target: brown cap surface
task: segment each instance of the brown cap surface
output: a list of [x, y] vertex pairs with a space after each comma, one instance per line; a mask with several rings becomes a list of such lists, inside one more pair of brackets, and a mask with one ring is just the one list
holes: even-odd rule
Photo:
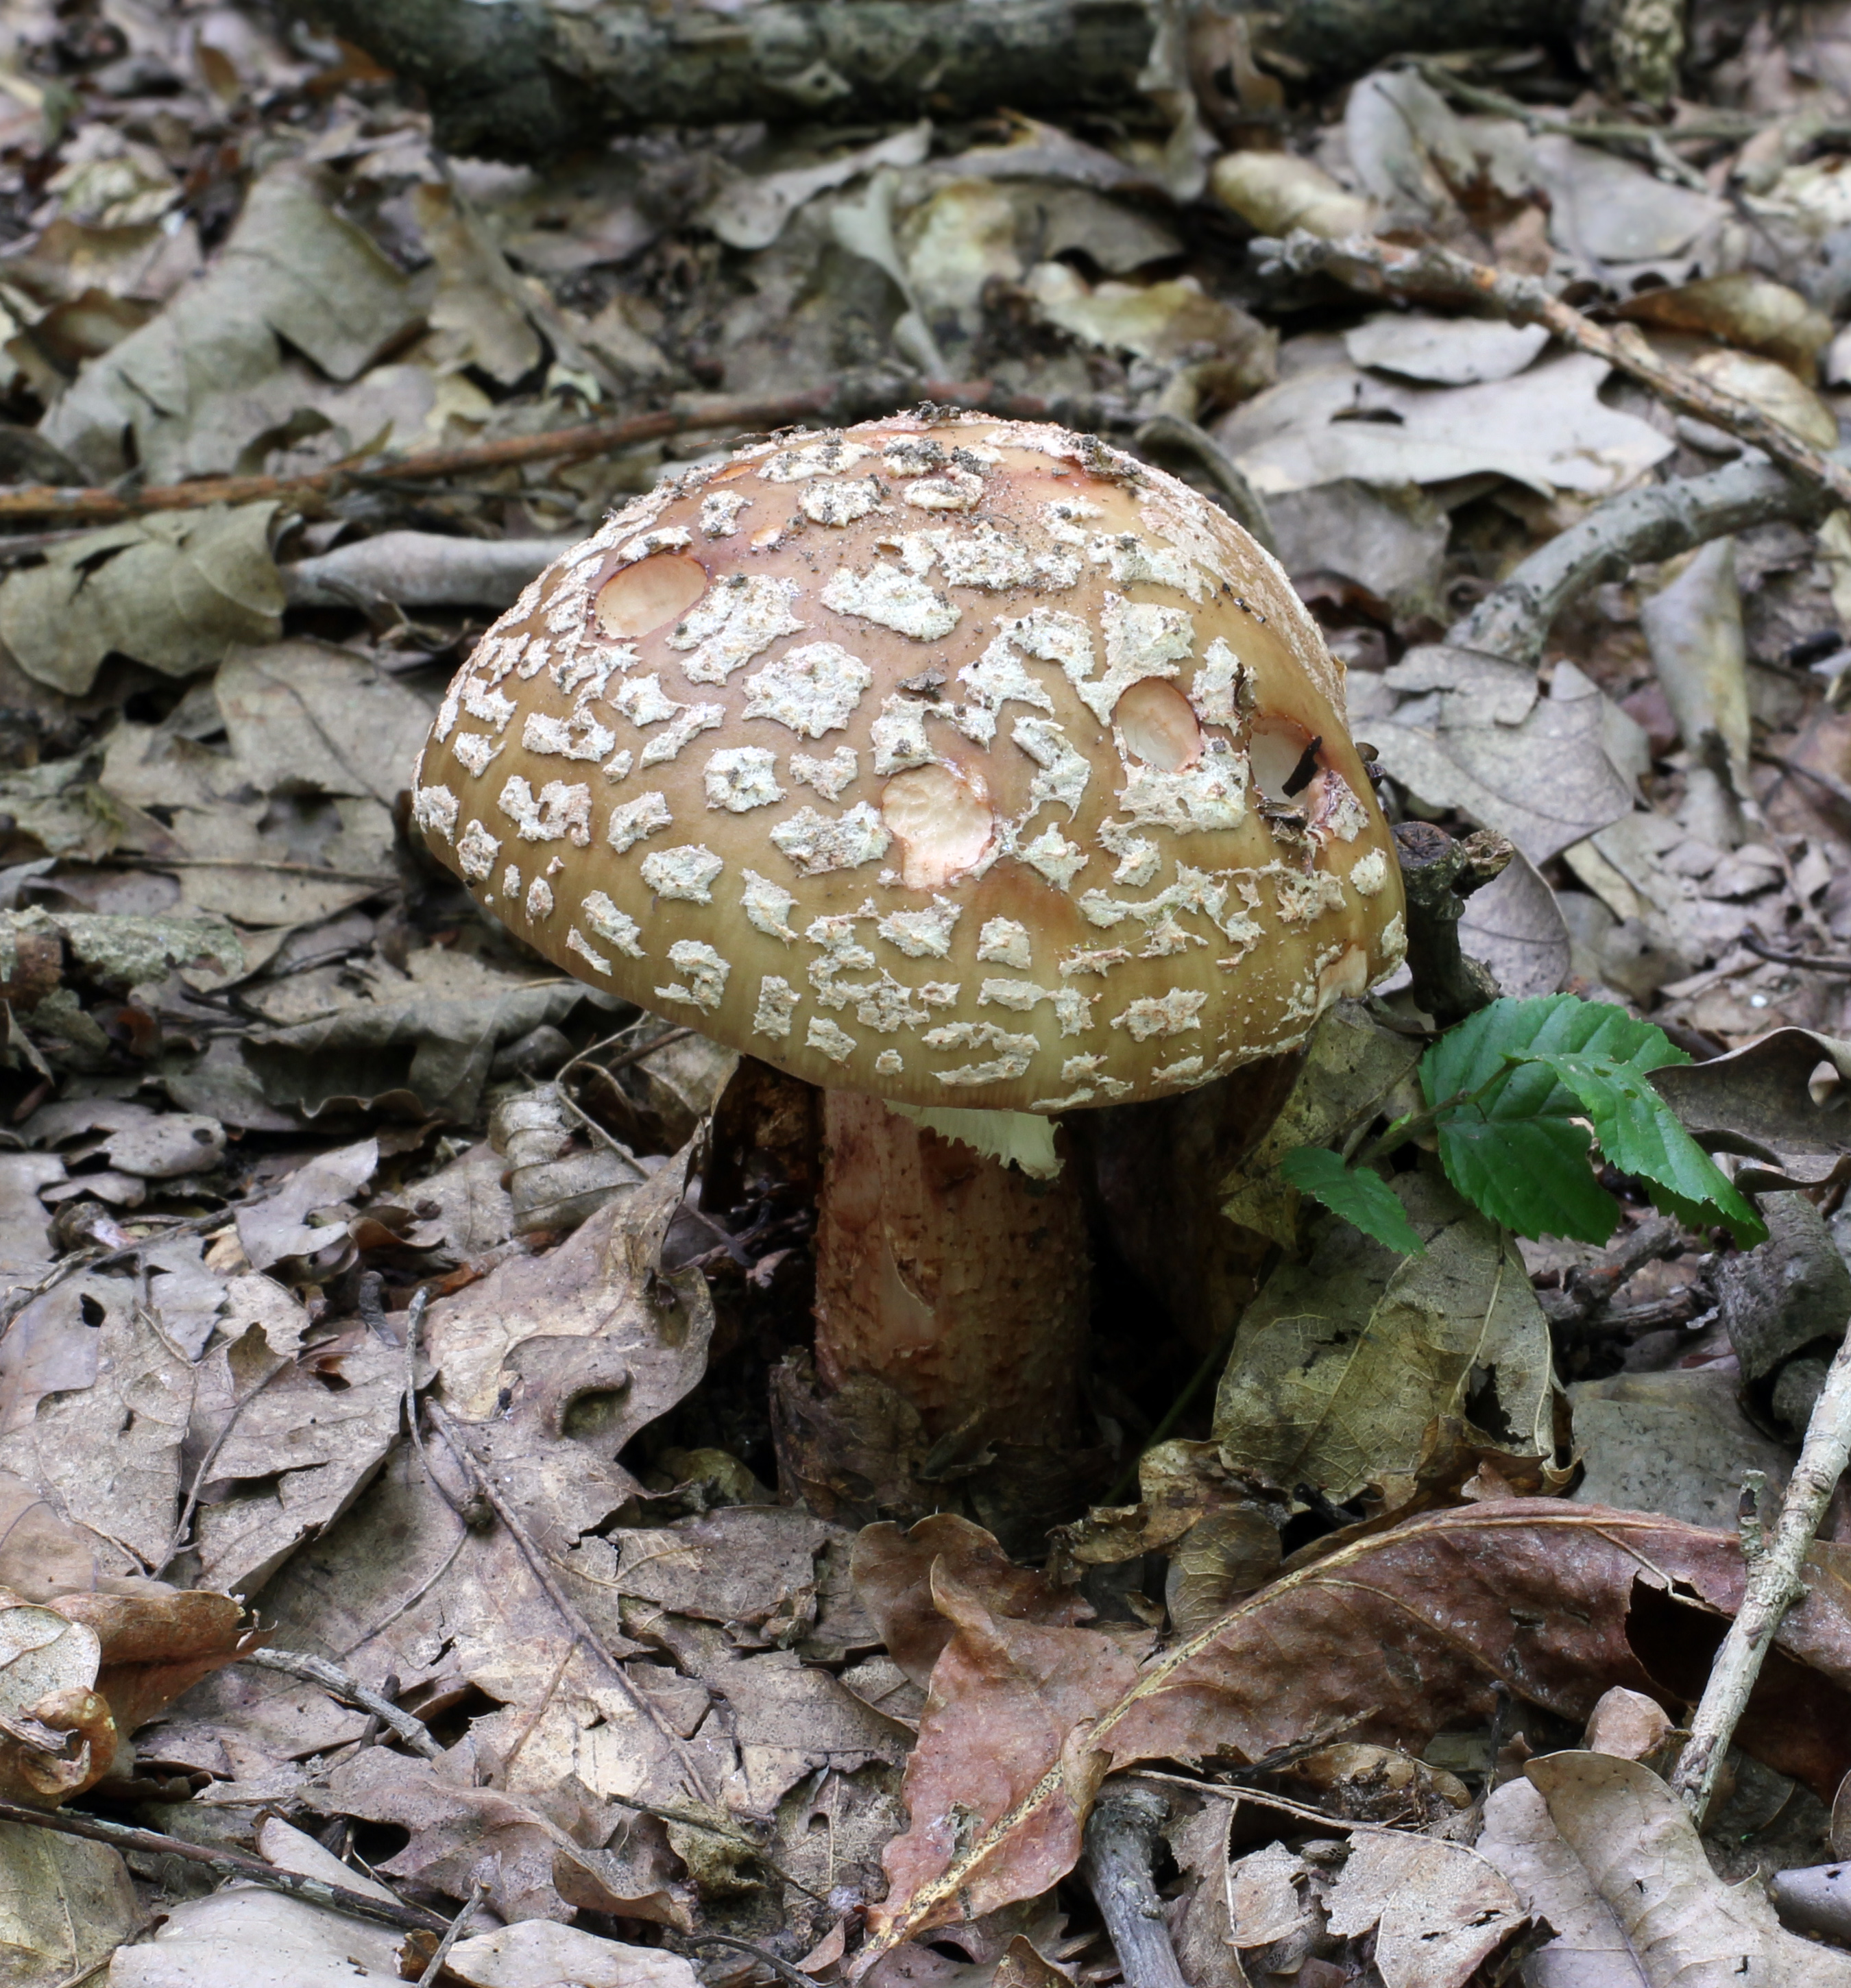
[[1341, 673], [1278, 566], [1217, 506], [1164, 473], [1065, 430], [973, 417], [903, 418], [760, 442], [642, 496], [543, 575], [489, 633], [450, 688], [417, 772], [414, 814], [431, 847], [488, 908], [564, 969], [810, 1080], [919, 1104], [1056, 1111], [1166, 1094], [1301, 1043], [1321, 1009], [1392, 971], [1403, 952], [1402, 888], [1391, 840], [1343, 721]]

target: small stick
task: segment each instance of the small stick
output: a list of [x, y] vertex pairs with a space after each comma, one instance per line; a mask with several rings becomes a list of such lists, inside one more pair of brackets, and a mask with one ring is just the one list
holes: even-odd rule
[[59, 1810], [48, 1811], [0, 1799], [0, 1820], [49, 1829], [57, 1833], [104, 1843], [125, 1852], [131, 1850], [177, 1856], [215, 1870], [226, 1877], [245, 1879], [313, 1904], [403, 1929], [444, 1932], [448, 1922], [441, 1915], [398, 1901], [382, 1899], [301, 1875], [236, 1851], [202, 1846], [162, 1833], [113, 1823], [96, 1817]]
[[761, 1946], [730, 1936], [711, 1933], [693, 1933], [682, 1936], [685, 1942], [691, 1946], [713, 1945], [747, 1953], [774, 1973], [792, 1988], [817, 1988], [815, 1981], [787, 1961]]
[[1169, 1806], [1158, 1789], [1116, 1780], [1104, 1789], [1086, 1824], [1081, 1868], [1088, 1882], [1116, 1952], [1125, 1988], [1189, 1988], [1174, 1952], [1152, 1872], [1156, 1846]]
[[157, 1234], [92, 1253], [80, 1248], [63, 1257], [32, 1283], [17, 1286], [0, 1301], [0, 1340], [3, 1340], [14, 1320], [34, 1300], [80, 1271], [103, 1270], [185, 1235], [203, 1232], [222, 1223], [229, 1216], [269, 1199], [282, 1184], [278, 1182], [204, 1215], [174, 1220]]
[[282, 1672], [320, 1685], [332, 1694], [373, 1715], [388, 1727], [415, 1753], [427, 1759], [439, 1759], [444, 1750], [421, 1721], [330, 1662], [309, 1653], [266, 1648], [251, 1652], [237, 1660], [242, 1663]]
[[446, 1959], [463, 1928], [479, 1906], [487, 1888], [479, 1875], [472, 1881], [467, 1900], [449, 1925], [434, 1951], [431, 1958], [418, 1979], [417, 1988], [433, 1988], [442, 1972]]
[[1393, 833], [1406, 895], [1409, 965], [1413, 1001], [1443, 1029], [1500, 998], [1497, 980], [1484, 963], [1463, 953], [1457, 931], [1466, 898], [1500, 875], [1514, 856], [1512, 844], [1493, 830], [1479, 830], [1456, 841], [1434, 824], [1412, 820], [1396, 824]]
[[349, 489], [452, 477], [545, 461], [564, 462], [610, 454], [692, 431], [773, 428], [866, 408], [888, 411], [918, 397], [1018, 418], [1048, 419], [1056, 411], [1040, 397], [1012, 394], [987, 381], [902, 381], [850, 377], [824, 387], [780, 397], [724, 397], [644, 414], [484, 442], [423, 450], [375, 462], [351, 462], [294, 476], [218, 476], [125, 492], [110, 489], [33, 485], [0, 492], [0, 519], [42, 517], [91, 523], [110, 522], [154, 511], [331, 496]]
[[1715, 539], [1775, 521], [1816, 526], [1832, 507], [1831, 500], [1768, 464], [1738, 462], [1702, 475], [1636, 488], [1606, 501], [1526, 558], [1447, 634], [1448, 643], [1520, 661], [1532, 662], [1541, 654], [1552, 622], [1570, 601], [1602, 583], [1623, 579], [1638, 563], [1661, 561]]
[[1790, 967], [1833, 974], [1851, 974], [1851, 959], [1827, 955], [1808, 955], [1783, 951], [1771, 945], [1757, 932], [1744, 931], [1739, 942], [1764, 960]]
[[1401, 294], [1452, 293], [1481, 299], [1514, 323], [1540, 322], [1564, 343], [1597, 357], [1642, 383], [1669, 405], [1752, 445], [1838, 506], [1851, 505], [1851, 469], [1806, 444], [1791, 429], [1745, 401], [1660, 357], [1633, 326], [1602, 326], [1553, 296], [1541, 280], [1483, 265], [1436, 245], [1409, 249], [1365, 235], [1328, 241], [1296, 229], [1282, 241], [1267, 238], [1253, 245], [1272, 266], [1296, 274], [1328, 273], [1359, 289]]
[[1744, 1601], [1714, 1661], [1686, 1743], [1669, 1780], [1700, 1824], [1707, 1812], [1731, 1736], [1748, 1702], [1766, 1654], [1788, 1610], [1808, 1593], [1799, 1571], [1851, 1454], [1851, 1331], [1838, 1349], [1811, 1415], [1799, 1456], [1785, 1493], [1778, 1520], [1759, 1557], [1746, 1561]]
[[245, 1395], [233, 1403], [225, 1421], [213, 1439], [194, 1475], [161, 1560], [148, 1570], [154, 1578], [162, 1577], [188, 1542], [189, 1532], [203, 1487], [209, 1479], [209, 1473], [244, 1409], [283, 1374], [298, 1369], [297, 1361], [284, 1358]]
[[1755, 748], [1751, 756], [1758, 762], [1777, 766], [1790, 775], [1806, 780], [1843, 805], [1851, 808], [1851, 786], [1829, 774], [1809, 766], [1792, 758]]

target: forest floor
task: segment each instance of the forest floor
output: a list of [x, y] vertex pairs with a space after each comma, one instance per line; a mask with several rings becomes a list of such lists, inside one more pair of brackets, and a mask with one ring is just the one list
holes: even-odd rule
[[[1715, 1654], [1766, 1549], [1851, 1308], [1851, 528], [1832, 463], [1851, 387], [1851, 8], [1694, 9], [1680, 96], [1662, 112], [1602, 93], [1565, 48], [1409, 59], [1316, 93], [1277, 82], [1230, 41], [1191, 105], [1164, 90], [1123, 113], [649, 131], [540, 165], [445, 156], [421, 105], [360, 52], [283, 11], [171, 0], [12, 0], [0, 29], [0, 1794], [2, 1978], [20, 1988], [308, 1988], [357, 1980], [790, 1988], [1197, 1988], [1851, 1983], [1851, 1905], [1826, 1875], [1851, 1838], [1851, 1499], [1836, 1493], [1698, 1830], [1671, 1779]], [[452, 671], [540, 568], [663, 474], [764, 426], [901, 409], [931, 389], [1092, 426], [1257, 523], [1326, 632], [1392, 814], [1513, 846], [1460, 928], [1508, 997], [1568, 993], [1627, 1009], [1690, 1060], [1663, 1088], [1771, 1231], [1751, 1249], [1609, 1164], [1610, 1240], [1514, 1238], [1460, 1200], [1420, 1141], [1395, 1178], [1429, 1252], [1402, 1257], [1299, 1199], [1274, 1169], [1292, 1144], [1356, 1144], [1407, 1101], [1431, 1025], [1403, 977], [1327, 1017], [1271, 1138], [1230, 1169], [1102, 1112], [1088, 1147], [1096, 1297], [1083, 1445], [1031, 1482], [1007, 1455], [929, 1452], [888, 1400], [804, 1419], [817, 1156], [811, 1093], [560, 974], [480, 912], [409, 831], [409, 770]], [[1383, 244], [1438, 245], [1565, 299], [1591, 338], [1396, 269]], [[1636, 535], [1637, 502], [1670, 490], [1698, 521], [1681, 539]], [[1579, 545], [1586, 553], [1545, 614], [1518, 587]], [[1128, 1888], [1157, 1954], [1101, 1919]]]

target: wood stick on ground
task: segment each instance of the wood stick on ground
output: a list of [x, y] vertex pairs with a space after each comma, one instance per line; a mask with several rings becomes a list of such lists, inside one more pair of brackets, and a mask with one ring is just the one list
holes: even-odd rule
[[1851, 468], [1814, 448], [1761, 410], [1660, 357], [1633, 326], [1602, 326], [1552, 295], [1541, 280], [1478, 263], [1440, 247], [1405, 248], [1366, 235], [1327, 240], [1297, 229], [1285, 238], [1257, 241], [1253, 248], [1271, 267], [1298, 274], [1326, 273], [1359, 290], [1407, 296], [1453, 295], [1476, 298], [1514, 323], [1541, 323], [1565, 345], [1595, 356], [1639, 381], [1674, 409], [1732, 434], [1830, 499], [1832, 508], [1851, 505]]
[[1780, 1513], [1762, 1552], [1751, 1557], [1744, 1541], [1746, 1584], [1743, 1601], [1717, 1655], [1670, 1782], [1700, 1823], [1706, 1814], [1731, 1736], [1750, 1698], [1765, 1655], [1788, 1611], [1807, 1593], [1799, 1570], [1851, 1453], [1851, 1331], [1848, 1331], [1832, 1361], [1809, 1419], [1802, 1449], [1782, 1501]]
[[0, 1819], [106, 1844], [120, 1851], [177, 1856], [215, 1870], [225, 1878], [245, 1879], [320, 1906], [405, 1930], [446, 1931], [448, 1922], [442, 1915], [394, 1900], [388, 1901], [286, 1870], [257, 1858], [227, 1849], [208, 1848], [159, 1832], [112, 1823], [98, 1817], [62, 1810], [46, 1810], [0, 1800]]
[[545, 432], [353, 462], [293, 476], [221, 476], [136, 489], [31, 485], [0, 491], [0, 518], [52, 518], [67, 522], [107, 523], [154, 511], [267, 501], [294, 502], [330, 496], [347, 489], [413, 479], [442, 479], [545, 461], [567, 462], [608, 455], [680, 434], [708, 430], [724, 433], [890, 412], [919, 399], [1027, 419], [1050, 419], [1057, 408], [1037, 397], [1010, 394], [987, 382], [905, 381], [894, 375], [851, 375], [824, 387], [780, 397], [725, 397]]
[[472, 1881], [468, 1898], [445, 1931], [418, 1980], [417, 1988], [432, 1988], [443, 1972], [445, 1961], [465, 1926], [475, 1912], [486, 1894], [486, 1886], [479, 1875]]
[[1125, 1988], [1189, 1988], [1175, 1954], [1152, 1874], [1155, 1850], [1168, 1812], [1168, 1801], [1155, 1787], [1115, 1781], [1105, 1787], [1085, 1825], [1082, 1868], [1113, 1942]]
[[1412, 993], [1416, 1005], [1445, 1028], [1496, 1001], [1501, 990], [1487, 967], [1463, 953], [1457, 930], [1467, 898], [1501, 874], [1515, 854], [1512, 844], [1494, 831], [1482, 829], [1457, 840], [1433, 823], [1412, 820], [1397, 823], [1393, 832], [1407, 898], [1408, 962], [1413, 976]]
[[377, 1717], [414, 1751], [425, 1759], [439, 1759], [444, 1751], [421, 1722], [331, 1662], [309, 1653], [266, 1648], [251, 1652], [238, 1660], [242, 1663], [278, 1672], [320, 1685], [328, 1692]]
[[1706, 475], [1629, 490], [1602, 505], [1526, 558], [1447, 634], [1448, 643], [1527, 663], [1541, 656], [1552, 621], [1571, 601], [1596, 585], [1624, 578], [1635, 563], [1663, 560], [1713, 539], [1771, 522], [1791, 522], [1815, 528], [1836, 505], [1830, 495], [1765, 463], [1736, 462]]

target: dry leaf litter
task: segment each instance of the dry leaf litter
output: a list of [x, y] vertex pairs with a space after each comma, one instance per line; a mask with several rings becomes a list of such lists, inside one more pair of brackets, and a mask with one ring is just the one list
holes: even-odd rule
[[[1675, 75], [1639, 54], [1634, 7], [1579, 42], [1431, 51], [1338, 79], [1255, 53], [1253, 17], [1201, 12], [1115, 111], [962, 101], [851, 120], [819, 86], [786, 122], [607, 128], [562, 159], [446, 153], [419, 92], [310, 13], [178, 0], [16, 0], [0, 33], [0, 1801], [92, 1834], [0, 1819], [0, 1975], [24, 1988], [304, 1988], [357, 1979], [661, 1988], [868, 1981], [878, 1988], [1649, 1984], [1851, 1980], [1851, 1911], [1830, 1870], [1851, 1845], [1851, 1512], [1833, 1503], [1700, 1831], [1664, 1780], [1851, 1314], [1851, 522], [1771, 488], [1760, 452], [1531, 323], [1301, 274], [1250, 245], [1294, 230], [1440, 245], [1548, 287], [1822, 451], [1836, 448], [1851, 381], [1851, 12], [1694, 5]], [[1076, 1114], [1095, 1278], [1085, 1439], [1067, 1454], [940, 1437], [873, 1383], [823, 1398], [807, 1365], [821, 1108], [810, 1087], [563, 976], [476, 908], [409, 832], [409, 772], [448, 679], [500, 609], [617, 507], [758, 424], [726, 410], [809, 395], [816, 424], [954, 398], [1091, 428], [1210, 493], [1274, 549], [1337, 654], [1392, 818], [1505, 838], [1508, 866], [1465, 902], [1460, 938], [1511, 996], [1572, 990], [1655, 1021], [1693, 1057], [1661, 1088], [1759, 1202], [1771, 1235], [1753, 1253], [1663, 1216], [1609, 1168], [1624, 1219], [1610, 1244], [1517, 1241], [1462, 1202], [1425, 1157], [1394, 1177], [1426, 1256], [1403, 1258], [1301, 1202], [1276, 1163], [1406, 1111], [1427, 1024], [1405, 978], [1329, 1013], [1252, 1151], [1213, 1086], [1162, 1106]], [[1611, 555], [1536, 626], [1497, 591], [1531, 556], [1604, 534], [1641, 494], [1731, 474], [1759, 495], [1669, 556]], [[1154, 1800], [1143, 1871], [1168, 1975], [1107, 1932], [1104, 1787]], [[662, 414], [595, 448], [534, 438]]]

